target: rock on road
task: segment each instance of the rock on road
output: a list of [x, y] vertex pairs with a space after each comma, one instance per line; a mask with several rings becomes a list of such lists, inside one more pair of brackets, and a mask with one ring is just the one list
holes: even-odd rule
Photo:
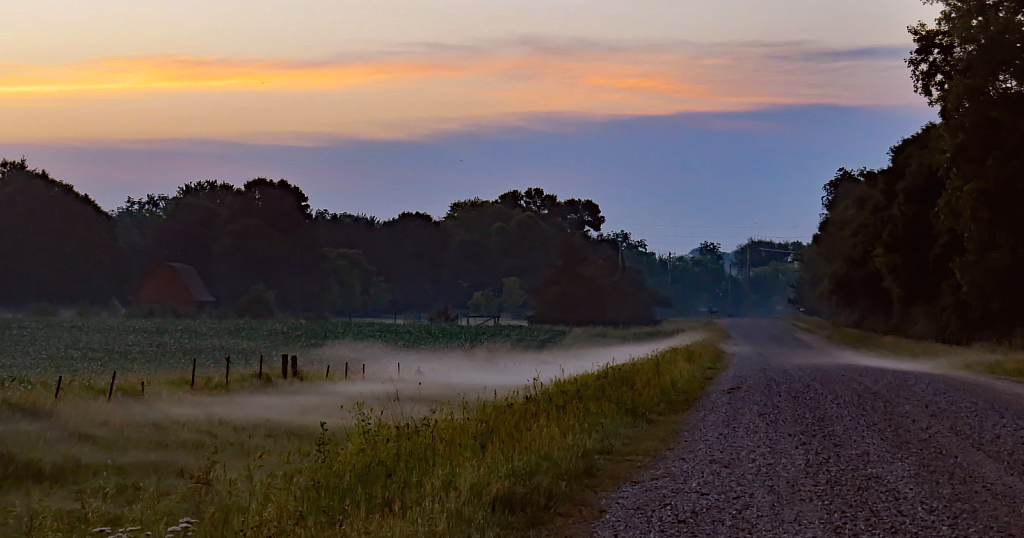
[[605, 513], [593, 530], [598, 537], [817, 537], [1024, 537], [1024, 390], [1017, 384], [928, 371], [862, 356], [806, 334], [779, 320], [729, 320], [726, 325], [733, 337], [731, 367], [716, 379], [681, 429], [673, 446], [605, 503]]

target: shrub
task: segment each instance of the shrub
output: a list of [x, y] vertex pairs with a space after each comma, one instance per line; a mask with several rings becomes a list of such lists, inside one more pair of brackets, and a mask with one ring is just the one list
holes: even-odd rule
[[252, 286], [249, 292], [238, 300], [236, 304], [236, 311], [238, 316], [245, 318], [266, 319], [274, 317], [275, 313], [274, 301], [275, 297], [275, 293], [267, 289], [263, 284]]

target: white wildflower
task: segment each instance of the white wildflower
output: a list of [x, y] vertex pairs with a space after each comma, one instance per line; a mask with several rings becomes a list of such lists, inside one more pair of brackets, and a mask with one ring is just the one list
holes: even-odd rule
[[181, 527], [177, 526], [172, 526], [167, 529], [167, 532], [170, 533], [180, 532], [181, 531]]
[[100, 527], [95, 529], [94, 529], [90, 532], [97, 533], [106, 533], [108, 534], [112, 532], [112, 531], [110, 527]]
[[122, 532], [127, 532], [129, 533], [141, 530], [141, 526], [134, 526], [132, 527], [128, 527]]

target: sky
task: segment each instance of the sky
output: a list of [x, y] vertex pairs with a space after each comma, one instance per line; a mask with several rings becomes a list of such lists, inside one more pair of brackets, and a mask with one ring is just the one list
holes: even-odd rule
[[313, 206], [390, 218], [407, 209], [442, 215], [451, 201], [540, 185], [563, 197], [593, 197], [608, 216], [607, 229], [629, 229], [659, 252], [686, 251], [705, 238], [731, 248], [749, 236], [807, 240], [818, 222], [820, 187], [839, 167], [884, 166], [887, 148], [936, 116], [913, 91], [903, 60], [911, 48], [906, 26], [935, 17], [938, 8], [911, 0], [628, 0], [313, 0], [283, 1], [6, 0], [4, 32], [0, 33], [0, 157], [21, 158], [88, 193], [107, 209], [149, 192], [171, 192], [183, 182], [214, 178], [239, 184], [254, 176], [284, 177], [303, 187]]

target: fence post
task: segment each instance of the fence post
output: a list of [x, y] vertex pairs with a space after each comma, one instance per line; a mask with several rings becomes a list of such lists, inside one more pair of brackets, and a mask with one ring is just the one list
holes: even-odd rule
[[262, 380], [263, 368], [264, 357], [261, 353], [259, 360], [259, 369], [258, 376], [259, 380]]
[[108, 402], [111, 400], [115, 382], [116, 376], [116, 370], [113, 372], [111, 381], [108, 393]]
[[196, 364], [197, 361], [194, 357], [192, 364], [191, 381], [190, 385], [190, 389], [194, 389], [195, 380]]
[[291, 369], [293, 378], [297, 378], [298, 374], [298, 359], [297, 355], [291, 355]]
[[345, 365], [345, 369], [344, 378], [348, 380], [349, 364], [346, 360]]
[[287, 381], [288, 378], [288, 354], [282, 354], [281, 361], [281, 368], [282, 378]]
[[362, 374], [364, 381], [365, 379], [365, 375], [366, 371], [365, 364], [364, 362], [362, 365]]
[[328, 363], [325, 378], [325, 379], [329, 379], [330, 367], [332, 366], [329, 364]]
[[62, 375], [58, 377], [58, 380], [56, 385], [56, 389], [54, 397], [56, 399], [58, 398], [62, 382]]
[[226, 388], [230, 387], [229, 386], [229, 379], [231, 359], [230, 355], [225, 357], [226, 364], [225, 379]]

